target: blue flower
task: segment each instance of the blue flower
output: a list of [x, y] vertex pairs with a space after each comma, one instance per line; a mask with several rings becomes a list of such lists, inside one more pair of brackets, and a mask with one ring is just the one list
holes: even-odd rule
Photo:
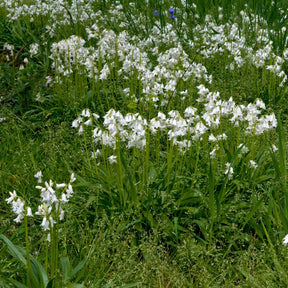
[[176, 18], [176, 15], [173, 14], [172, 13], [170, 17], [172, 21], [173, 20]]
[[155, 10], [154, 13], [155, 16], [158, 16], [159, 15], [159, 11], [157, 10]]
[[172, 16], [175, 11], [173, 8], [169, 8], [168, 11], [171, 15]]

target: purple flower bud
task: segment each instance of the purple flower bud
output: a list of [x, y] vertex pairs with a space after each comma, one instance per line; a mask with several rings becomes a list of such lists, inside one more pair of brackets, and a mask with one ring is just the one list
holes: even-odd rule
[[176, 18], [176, 15], [173, 14], [172, 13], [170, 17], [172, 21], [173, 20]]
[[154, 13], [155, 16], [158, 16], [159, 15], [159, 11], [157, 10], [155, 10]]
[[168, 11], [171, 15], [176, 11], [172, 8], [169, 8]]

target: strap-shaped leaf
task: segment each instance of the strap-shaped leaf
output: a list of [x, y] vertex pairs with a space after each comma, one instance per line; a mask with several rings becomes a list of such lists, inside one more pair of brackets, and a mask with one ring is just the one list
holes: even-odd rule
[[13, 279], [9, 279], [9, 282], [13, 284], [16, 288], [29, 288], [27, 286], [21, 283], [20, 282]]
[[18, 248], [8, 239], [5, 235], [1, 234], [0, 237], [6, 244], [7, 245], [10, 252], [12, 256], [14, 256], [16, 258], [26, 266], [27, 264], [27, 262], [25, 258]]
[[[48, 282], [48, 277], [47, 273], [44, 268], [38, 260], [31, 255], [30, 256], [30, 260], [32, 268], [33, 273], [32, 278], [33, 276], [32, 281], [34, 281], [34, 284], [39, 286], [39, 288], [42, 287], [46, 287]], [[22, 248], [18, 248], [25, 257], [26, 254], [26, 250]]]
[[75, 276], [85, 265], [87, 261], [87, 258], [85, 259], [80, 262], [79, 263], [71, 272], [71, 277]]
[[69, 281], [69, 280], [71, 276], [71, 265], [68, 257], [62, 257], [61, 259], [61, 263], [63, 274], [63, 281], [65, 282]]

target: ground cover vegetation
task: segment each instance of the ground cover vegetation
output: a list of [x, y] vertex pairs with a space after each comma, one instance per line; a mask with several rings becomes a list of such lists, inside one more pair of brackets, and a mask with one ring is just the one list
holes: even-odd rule
[[0, 287], [271, 287], [286, 287], [288, 263], [288, 190], [287, 185], [288, 41], [286, 1], [172, 0], [127, 1], [123, 0], [26, 0], [20, 1], [0, 0], [0, 144], [1, 150], [0, 169]]

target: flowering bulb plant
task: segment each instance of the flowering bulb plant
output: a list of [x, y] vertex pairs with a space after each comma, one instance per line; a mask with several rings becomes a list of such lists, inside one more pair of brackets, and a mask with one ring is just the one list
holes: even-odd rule
[[[59, 221], [64, 220], [64, 214], [63, 205], [67, 203], [74, 193], [73, 190], [72, 185], [76, 179], [73, 172], [68, 182], [68, 183], [55, 184], [51, 179], [49, 182], [45, 181], [43, 186], [37, 185], [36, 188], [40, 190], [41, 203], [38, 207], [37, 211], [33, 215], [31, 207], [27, 205], [27, 203], [22, 197], [18, 195], [16, 191], [9, 192], [10, 196], [6, 200], [7, 204], [11, 204], [13, 213], [16, 214], [15, 222], [20, 223], [24, 220], [25, 225], [26, 247], [26, 253], [16, 247], [6, 236], [0, 234], [0, 238], [7, 244], [10, 251], [12, 251], [13, 256], [17, 257], [27, 268], [27, 287], [46, 287], [48, 284], [48, 266], [50, 269], [50, 275], [53, 280], [56, 277], [58, 272], [59, 244]], [[34, 215], [38, 215], [42, 217], [42, 221], [40, 225], [46, 234], [46, 259], [45, 268], [33, 257], [30, 254], [30, 246], [28, 234], [28, 222], [27, 217], [34, 217]], [[38, 183], [42, 183], [42, 172], [40, 171], [34, 175], [38, 179]], [[51, 282], [51, 287], [55, 287], [55, 283]], [[50, 251], [50, 256], [49, 258], [48, 251]]]
[[[64, 220], [64, 211], [62, 207], [62, 204], [69, 202], [69, 198], [72, 197], [73, 191], [72, 184], [76, 179], [72, 173], [68, 184], [64, 183], [54, 185], [54, 183], [52, 180], [44, 183], [44, 187], [40, 186], [35, 187], [41, 191], [41, 202], [42, 204], [38, 206], [38, 209], [35, 213], [35, 215], [39, 215], [43, 217], [42, 221], [41, 226], [44, 231], [51, 231], [54, 226], [58, 220]], [[10, 197], [6, 199], [7, 204], [11, 204], [12, 210], [17, 216], [14, 220], [17, 223], [21, 223], [25, 216], [33, 217], [32, 209], [27, 205], [25, 201], [22, 197], [17, 195], [15, 190], [12, 192], [8, 192], [10, 193]], [[51, 242], [51, 237], [50, 232], [48, 232], [47, 237], [47, 241]], [[36, 174], [41, 180], [42, 175], [41, 171]]]

